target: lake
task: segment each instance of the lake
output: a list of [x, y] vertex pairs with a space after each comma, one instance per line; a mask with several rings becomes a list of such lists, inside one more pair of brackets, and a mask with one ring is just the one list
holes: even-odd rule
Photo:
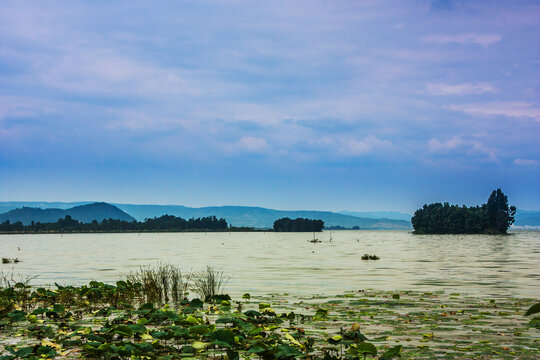
[[[208, 264], [230, 276], [225, 291], [234, 296], [247, 292], [258, 294], [279, 293], [304, 294], [334, 294], [359, 289], [447, 291], [473, 295], [498, 297], [503, 296], [540, 297], [540, 231], [515, 231], [509, 236], [459, 235], [429, 235], [415, 236], [406, 231], [328, 231], [315, 234], [322, 243], [310, 243], [313, 233], [169, 233], [0, 235], [0, 256], [21, 259], [19, 264], [2, 264], [0, 270], [5, 274], [15, 273], [24, 277], [39, 276], [30, 283], [34, 285], [55, 284], [84, 284], [91, 280], [114, 282], [124, 274], [143, 265], [164, 262], [178, 265], [186, 272], [203, 270]], [[380, 260], [360, 260], [364, 253], [379, 255]]]

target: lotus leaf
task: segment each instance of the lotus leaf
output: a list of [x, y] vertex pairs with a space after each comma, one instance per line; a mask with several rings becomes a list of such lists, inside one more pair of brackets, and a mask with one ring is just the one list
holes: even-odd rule
[[127, 325], [117, 325], [113, 327], [112, 332], [121, 336], [122, 337], [129, 337], [133, 336], [133, 330]]
[[258, 354], [262, 353], [268, 349], [268, 345], [261, 341], [256, 341], [251, 344], [247, 352], [248, 354], [252, 353], [254, 354]]
[[273, 354], [276, 359], [285, 360], [289, 359], [293, 359], [301, 355], [301, 352], [297, 349], [291, 346], [284, 344], [276, 346], [273, 350]]
[[228, 360], [238, 360], [240, 359], [239, 354], [237, 351], [229, 350], [226, 351]]
[[359, 343], [361, 344], [350, 346], [352, 347], [348, 350], [353, 354], [355, 353], [359, 355], [363, 355], [364, 357], [367, 355], [376, 356], [377, 352], [376, 346], [371, 343], [365, 342]]
[[212, 335], [215, 340], [219, 341], [224, 342], [231, 346], [235, 344], [235, 338], [234, 333], [230, 330], [225, 330], [221, 329], [219, 330], [215, 330]]
[[63, 305], [59, 304], [54, 304], [52, 311], [58, 313], [64, 313], [65, 311], [65, 307]]
[[528, 316], [536, 313], [540, 313], [540, 303], [535, 303], [537, 304], [532, 305], [528, 310], [525, 315], [526, 316]]
[[379, 360], [390, 360], [396, 357], [400, 357], [401, 356], [400, 354], [403, 346], [402, 345], [398, 345], [389, 349], [382, 354], [379, 358]]
[[7, 315], [12, 322], [17, 322], [26, 319], [26, 317], [27, 313], [21, 310], [16, 310], [9, 313], [7, 313]]
[[314, 320], [319, 321], [317, 320], [322, 320], [326, 319], [328, 315], [328, 311], [327, 309], [319, 308], [318, 310], [317, 308], [314, 318]]

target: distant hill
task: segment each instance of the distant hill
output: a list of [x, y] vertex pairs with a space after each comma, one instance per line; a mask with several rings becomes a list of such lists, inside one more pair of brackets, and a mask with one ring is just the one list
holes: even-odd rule
[[12, 223], [20, 221], [25, 225], [29, 225], [32, 221], [44, 223], [55, 222], [59, 219], [69, 215], [74, 219], [83, 222], [88, 223], [94, 220], [101, 221], [108, 218], [130, 221], [136, 220], [112, 204], [102, 203], [93, 203], [72, 207], [67, 209], [51, 208], [41, 209], [43, 208], [28, 207], [16, 208], [4, 213], [0, 214], [0, 222], [4, 222], [8, 220]]
[[146, 205], [114, 204], [119, 208], [134, 216], [137, 220], [141, 221], [147, 218], [155, 217], [167, 214], [182, 217], [187, 219], [214, 215], [219, 218], [225, 218], [230, 225], [237, 226], [241, 226], [259, 228], [272, 228], [274, 221], [281, 218], [288, 217], [293, 219], [298, 218], [320, 219], [324, 221], [325, 226], [340, 226], [349, 228], [357, 226], [363, 229], [412, 229], [410, 221], [396, 220], [360, 218], [348, 215], [325, 211], [308, 211], [304, 210], [292, 211], [275, 210], [259, 207], [231, 206], [211, 207], [194, 208], [174, 205]]
[[540, 227], [540, 211], [532, 210], [518, 210], [516, 213], [514, 226], [522, 227]]
[[392, 211], [372, 211], [368, 212], [346, 211], [339, 211], [340, 214], [348, 215], [357, 217], [375, 219], [383, 219], [402, 220], [410, 222], [412, 215], [410, 214]]
[[[259, 207], [231, 206], [194, 208], [177, 205], [147, 205], [113, 204], [119, 209], [140, 221], [149, 218], [157, 217], [167, 214], [178, 216], [188, 219], [213, 215], [225, 218], [230, 225], [237, 226], [243, 226], [259, 228], [271, 228], [275, 220], [285, 217], [295, 218], [300, 217], [323, 220], [326, 226], [338, 226], [349, 227], [358, 226], [363, 229], [412, 229], [410, 219], [411, 215], [397, 212], [353, 212], [343, 211], [338, 213], [321, 211], [286, 211], [276, 210]], [[3, 212], [23, 207], [38, 207], [44, 210], [52, 209], [57, 210], [66, 210], [77, 206], [94, 204], [90, 202], [67, 203], [63, 202], [0, 202], [0, 221], [5, 218]], [[534, 226], [540, 226], [540, 211], [517, 209], [515, 226], [521, 227]], [[52, 212], [52, 218], [58, 216], [59, 212]]]

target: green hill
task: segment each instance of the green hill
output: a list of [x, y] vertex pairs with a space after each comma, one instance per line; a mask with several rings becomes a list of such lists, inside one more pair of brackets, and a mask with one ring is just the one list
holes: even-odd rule
[[26, 225], [30, 224], [32, 221], [44, 223], [56, 222], [58, 219], [63, 218], [68, 215], [74, 219], [86, 223], [92, 222], [94, 220], [100, 221], [110, 218], [133, 222], [135, 219], [115, 206], [102, 202], [76, 206], [67, 209], [51, 208], [46, 209], [31, 207], [25, 207], [13, 209], [0, 215], [0, 222], [4, 222], [8, 220], [12, 223], [19, 221]]

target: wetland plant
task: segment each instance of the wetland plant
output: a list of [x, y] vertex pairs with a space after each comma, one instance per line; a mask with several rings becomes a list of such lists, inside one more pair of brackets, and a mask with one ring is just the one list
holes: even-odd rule
[[182, 274], [180, 267], [170, 264], [158, 263], [155, 267], [147, 266], [141, 267], [137, 270], [131, 272], [126, 276], [126, 280], [134, 284], [138, 283], [141, 284], [139, 292], [139, 296], [142, 301], [159, 304], [164, 304], [171, 301], [177, 303], [183, 300], [187, 297], [188, 293], [189, 281], [191, 276], [189, 273], [185, 278]]
[[2, 258], [2, 263], [5, 264], [14, 263], [18, 263], [22, 261], [17, 258]]
[[218, 294], [219, 294], [224, 285], [229, 279], [229, 277], [224, 275], [222, 271], [216, 271], [211, 266], [207, 266], [206, 270], [201, 271], [193, 275], [193, 283], [191, 289], [202, 299], [206, 301], [211, 300]]

